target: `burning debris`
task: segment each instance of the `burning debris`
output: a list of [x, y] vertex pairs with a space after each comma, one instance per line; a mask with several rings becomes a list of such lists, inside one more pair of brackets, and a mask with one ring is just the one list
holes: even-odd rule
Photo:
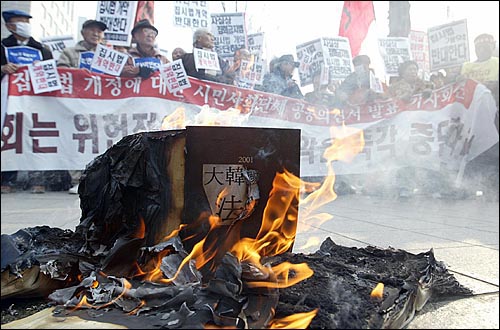
[[[431, 297], [471, 295], [470, 291], [459, 284], [434, 257], [432, 251], [415, 255], [400, 250], [371, 248], [361, 249], [340, 247], [327, 238], [316, 253], [308, 255], [290, 253], [296, 233], [301, 184], [298, 174], [300, 134], [293, 130], [237, 129], [241, 141], [252, 141], [242, 148], [229, 147], [229, 154], [218, 152], [217, 146], [205, 146], [198, 142], [207, 137], [220, 141], [229, 132], [220, 127], [192, 129], [138, 134], [126, 137], [89, 165], [83, 174], [80, 189], [82, 216], [75, 232], [46, 227], [26, 228], [12, 235], [2, 235], [2, 299], [34, 296], [47, 297], [57, 306], [54, 316], [77, 315], [81, 318], [142, 328], [203, 328], [207, 327], [258, 328], [403, 328]], [[330, 175], [325, 183], [302, 200], [305, 216], [325, 218], [312, 213], [313, 209], [334, 199], [334, 175]], [[240, 182], [243, 188], [230, 190], [231, 199], [227, 198], [227, 189], [208, 189], [202, 186], [225, 170], [230, 183]], [[226, 158], [239, 154], [235, 150], [257, 161], [248, 167]], [[335, 144], [327, 150], [328, 159], [338, 159], [343, 150], [351, 154], [353, 148], [338, 148]], [[227, 201], [240, 205], [224, 213]], [[359, 148], [359, 137], [350, 141]], [[215, 198], [207, 197], [215, 190]]]
[[[215, 327], [251, 328], [281, 327], [304, 328], [403, 328], [412, 320], [414, 315], [431, 299], [471, 296], [471, 291], [459, 284], [442, 263], [435, 260], [432, 250], [415, 255], [401, 250], [370, 247], [364, 248], [350, 248], [337, 245], [329, 239], [325, 240], [317, 252], [307, 255], [288, 252], [277, 256], [262, 258], [263, 269], [249, 262], [241, 262], [231, 253], [226, 253], [210, 280], [205, 281], [192, 259], [180, 266], [189, 254], [183, 249], [179, 236], [175, 236], [167, 241], [152, 247], [141, 248], [141, 261], [166, 251], [170, 253], [161, 259], [160, 276], [153, 281], [145, 280], [152, 271], [127, 278], [106, 275], [101, 271], [93, 270], [81, 281], [72, 281], [74, 285], [53, 291], [48, 297], [58, 305], [53, 315], [62, 316], [76, 315], [83, 319], [120, 324], [140, 324], [144, 327], [181, 328], [203, 328], [211, 325]], [[308, 265], [310, 277], [302, 281], [296, 277], [300, 274], [300, 269], [288, 269], [289, 279], [284, 280], [276, 265]], [[34, 235], [51, 231], [60, 234], [59, 230], [36, 226], [8, 236], [15, 240], [27, 230]], [[35, 257], [34, 261], [44, 270], [43, 254], [35, 251], [48, 251], [35, 243], [27, 254]], [[381, 296], [374, 297], [370, 294], [382, 283]], [[30, 267], [23, 271], [18, 267], [22, 274], [30, 274]], [[67, 285], [71, 282], [61, 280], [61, 285]], [[2, 274], [12, 269], [7, 265]], [[292, 323], [302, 319], [302, 324]], [[26, 256], [20, 256], [19, 261]], [[88, 266], [86, 262], [79, 263]]]

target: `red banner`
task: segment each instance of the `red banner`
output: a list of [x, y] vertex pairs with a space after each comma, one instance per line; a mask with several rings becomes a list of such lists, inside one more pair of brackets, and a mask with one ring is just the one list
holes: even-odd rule
[[349, 39], [350, 43], [352, 56], [354, 57], [358, 55], [371, 23], [375, 20], [374, 10], [372, 1], [344, 1], [344, 4], [341, 18], [339, 32], [339, 36], [346, 37]]
[[[165, 83], [161, 81], [160, 73], [156, 73], [148, 79], [115, 77], [108, 75], [89, 72], [85, 70], [68, 68], [58, 68], [62, 86], [62, 90], [38, 94], [39, 97], [56, 97], [86, 99], [115, 100], [133, 97], [151, 97], [199, 105], [201, 106], [206, 104], [215, 109], [224, 110], [235, 108], [245, 114], [250, 113], [255, 116], [273, 118], [299, 123], [304, 123], [322, 126], [359, 124], [372, 122], [391, 118], [400, 113], [407, 111], [438, 111], [448, 104], [459, 101], [468, 109], [473, 98], [473, 92], [477, 83], [472, 80], [468, 80], [446, 86], [433, 92], [430, 97], [424, 98], [422, 94], [415, 94], [408, 103], [396, 99], [392, 99], [356, 105], [351, 105], [335, 111], [324, 106], [310, 104], [302, 100], [248, 89], [238, 88], [234, 86], [199, 80], [189, 76], [191, 87], [179, 92], [169, 93]], [[9, 96], [33, 95], [31, 84], [27, 70], [21, 70], [10, 76]]]
[[137, 8], [136, 16], [135, 20], [134, 25], [139, 21], [144, 19], [148, 19], [151, 23], [152, 24], [154, 24], [154, 1], [138, 1]]

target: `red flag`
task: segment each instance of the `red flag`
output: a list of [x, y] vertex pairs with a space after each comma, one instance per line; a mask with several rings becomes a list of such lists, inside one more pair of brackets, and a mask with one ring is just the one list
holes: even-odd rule
[[358, 55], [361, 48], [361, 45], [367, 34], [370, 25], [375, 19], [374, 9], [372, 1], [344, 1], [344, 4], [341, 18], [339, 32], [339, 36], [346, 37], [349, 39], [352, 55], [354, 57]]
[[148, 19], [152, 25], [153, 23], [154, 25], [154, 1], [138, 1], [136, 15], [134, 25], [138, 22], [143, 19]]

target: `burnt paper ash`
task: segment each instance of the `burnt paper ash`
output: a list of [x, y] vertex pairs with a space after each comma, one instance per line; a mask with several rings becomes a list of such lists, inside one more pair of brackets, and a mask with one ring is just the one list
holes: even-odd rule
[[[345, 247], [336, 244], [328, 237], [317, 252], [307, 255], [290, 253], [272, 258], [274, 263], [285, 260], [295, 263], [306, 262], [314, 272], [313, 276], [291, 287], [280, 290], [280, 298], [276, 313], [277, 317], [319, 308], [318, 313], [309, 326], [312, 329], [381, 328], [402, 328], [409, 324], [416, 313], [429, 301], [437, 301], [443, 299], [467, 297], [473, 295], [471, 290], [459, 284], [453, 275], [448, 272], [444, 264], [436, 260], [432, 250], [418, 254], [413, 254], [397, 249], [382, 249], [370, 246], [365, 248]], [[384, 283], [383, 299], [370, 298], [370, 293], [378, 283]]]

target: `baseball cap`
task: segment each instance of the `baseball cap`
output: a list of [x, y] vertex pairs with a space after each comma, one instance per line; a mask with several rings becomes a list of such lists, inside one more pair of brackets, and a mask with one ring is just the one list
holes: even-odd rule
[[148, 28], [153, 29], [158, 35], [158, 30], [152, 25], [148, 19], [144, 19], [137, 22], [137, 23], [134, 27], [131, 32], [132, 36], [138, 30], [142, 28]]
[[102, 22], [96, 20], [90, 19], [86, 21], [85, 21], [82, 26], [82, 29], [84, 29], [88, 27], [94, 26], [98, 27], [101, 31], [105, 31], [107, 28], [106, 24]]
[[293, 55], [289, 54], [285, 54], [287, 55], [282, 55], [279, 59], [279, 61], [280, 63], [285, 62], [292, 63], [295, 67], [299, 67], [300, 64], [301, 63], [294, 60]]
[[16, 17], [23, 17], [32, 18], [32, 16], [25, 12], [20, 10], [7, 10], [2, 12], [2, 16], [5, 22], [8, 23], [11, 18]]

